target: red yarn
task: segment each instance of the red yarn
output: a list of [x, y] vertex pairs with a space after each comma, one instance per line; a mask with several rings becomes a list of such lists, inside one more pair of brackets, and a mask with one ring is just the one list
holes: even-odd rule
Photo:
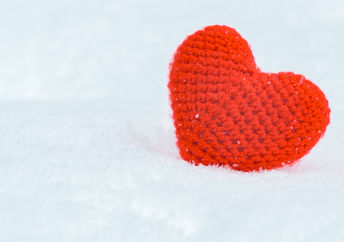
[[329, 122], [330, 111], [326, 97], [318, 87], [301, 75], [290, 72], [270, 73], [262, 73], [255, 63], [253, 55], [247, 42], [233, 29], [229, 27], [216, 25], [207, 27], [192, 34], [178, 47], [170, 67], [169, 85], [171, 104], [178, 145], [181, 157], [185, 160], [195, 164], [212, 165], [225, 165], [237, 170], [246, 171], [277, 168], [292, 163], [308, 153], [324, 133]]

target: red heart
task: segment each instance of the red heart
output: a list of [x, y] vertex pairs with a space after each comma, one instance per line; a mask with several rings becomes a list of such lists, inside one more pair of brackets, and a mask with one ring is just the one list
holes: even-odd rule
[[225, 165], [237, 170], [246, 171], [277, 168], [292, 163], [308, 153], [323, 135], [330, 120], [330, 111], [326, 97], [318, 87], [303, 76], [291, 72], [269, 73], [262, 73], [256, 65], [254, 58], [248, 43], [233, 29], [229, 27], [216, 25], [207, 27], [192, 34], [178, 47], [170, 67], [169, 85], [171, 104], [178, 145], [181, 157], [185, 160], [195, 164], [214, 165]]

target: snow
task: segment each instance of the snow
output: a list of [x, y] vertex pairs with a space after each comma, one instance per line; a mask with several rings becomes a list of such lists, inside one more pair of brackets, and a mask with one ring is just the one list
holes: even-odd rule
[[[344, 141], [344, 96], [343, 42], [344, 6], [343, 1], [248, 1], [197, 1], [115, 0], [94, 1], [68, 0], [54, 1], [32, 0], [2, 1], [0, 12], [0, 241], [102, 241], [263, 241], [292, 241], [342, 241], [344, 237], [344, 159], [341, 153]], [[327, 96], [332, 110], [331, 123], [324, 137], [310, 153], [294, 166], [271, 171], [244, 173], [221, 168], [194, 166], [181, 160], [178, 155], [168, 101], [167, 83], [168, 67], [173, 52], [185, 37], [200, 28], [212, 24], [225, 24], [236, 28], [250, 43], [258, 65], [265, 71], [292, 71], [303, 74], [320, 86]]]

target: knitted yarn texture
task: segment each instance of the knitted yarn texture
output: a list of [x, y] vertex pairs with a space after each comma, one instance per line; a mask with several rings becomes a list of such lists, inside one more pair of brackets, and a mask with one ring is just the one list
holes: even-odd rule
[[317, 86], [302, 75], [290, 72], [268, 73], [261, 72], [255, 63], [254, 57], [248, 44], [235, 29], [225, 26], [214, 25], [206, 27], [187, 37], [177, 50], [170, 66], [169, 83], [170, 99], [177, 139], [177, 144], [181, 157], [185, 160], [195, 164], [228, 166], [236, 170], [248, 171], [277, 168], [293, 163], [309, 152], [323, 135], [330, 120], [330, 110], [327, 99], [321, 90]]

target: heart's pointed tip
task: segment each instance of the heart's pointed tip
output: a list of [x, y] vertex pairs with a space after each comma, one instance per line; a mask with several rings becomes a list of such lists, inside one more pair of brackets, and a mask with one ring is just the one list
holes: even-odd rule
[[181, 158], [187, 162], [192, 165], [199, 166], [218, 168], [222, 168], [230, 170], [235, 172], [239, 172], [245, 174], [249, 174], [247, 173], [253, 174], [264, 173], [274, 171], [279, 171], [292, 168], [299, 164], [304, 156], [310, 152], [309, 150], [307, 153], [301, 156], [296, 156], [285, 161], [284, 162], [276, 160], [275, 162], [269, 163], [262, 162], [262, 163], [253, 164], [249, 162], [248, 163], [244, 162], [233, 162], [235, 161], [227, 162], [210, 162], [203, 160], [189, 159], [181, 154]]

